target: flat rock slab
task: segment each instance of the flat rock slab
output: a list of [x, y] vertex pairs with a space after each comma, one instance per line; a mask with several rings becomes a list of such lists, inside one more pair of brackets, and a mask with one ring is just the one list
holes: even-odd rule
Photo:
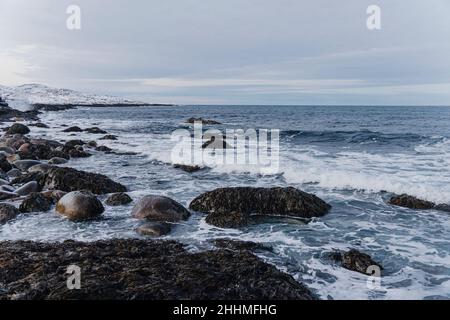
[[[191, 299], [214, 300], [247, 299], [292, 299], [311, 300], [317, 298], [308, 288], [297, 282], [290, 276], [265, 263], [247, 251], [216, 250], [197, 253], [187, 252], [180, 243], [169, 241], [116, 240], [83, 243], [71, 241], [55, 244], [22, 241], [14, 242], [0, 242], [0, 265], [2, 269], [0, 280], [2, 287], [0, 291], [0, 299], [107, 299], [122, 300], [135, 299], [142, 300]], [[81, 268], [81, 290], [67, 290], [67, 268], [71, 264]]]

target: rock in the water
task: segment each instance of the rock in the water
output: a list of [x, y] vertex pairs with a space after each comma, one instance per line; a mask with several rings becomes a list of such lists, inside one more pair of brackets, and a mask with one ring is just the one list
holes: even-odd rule
[[219, 138], [215, 139], [217, 138], [214, 136], [211, 137], [211, 138], [204, 143], [203, 142], [202, 149], [210, 148], [208, 149], [228, 149], [232, 147], [224, 140], [226, 139]]
[[40, 188], [39, 184], [35, 181], [31, 181], [14, 191], [18, 194], [22, 196], [23, 196], [27, 195], [31, 193], [37, 192], [41, 189]]
[[57, 203], [63, 196], [67, 194], [68, 193], [60, 190], [48, 190], [40, 193], [43, 196], [53, 203]]
[[87, 128], [83, 131], [93, 134], [106, 134], [107, 132], [97, 127], [92, 127], [91, 128]]
[[83, 130], [77, 126], [73, 126], [68, 128], [67, 128], [62, 131], [64, 132], [82, 132]]
[[212, 241], [216, 247], [224, 249], [227, 249], [235, 251], [247, 250], [252, 252], [255, 251], [273, 251], [272, 248], [263, 244], [249, 241], [245, 241], [230, 239], [218, 238], [220, 239], [215, 239]]
[[68, 192], [80, 190], [87, 190], [95, 194], [104, 194], [120, 192], [126, 192], [127, 190], [125, 186], [112, 180], [104, 175], [82, 171], [66, 167], [56, 167], [58, 168], [53, 168], [46, 172], [45, 183], [46, 189], [62, 190]]
[[64, 145], [65, 150], [69, 151], [69, 150], [77, 147], [78, 146], [82, 146], [87, 143], [84, 142], [84, 141], [76, 139], [77, 140], [71, 140], [67, 141]]
[[68, 160], [64, 158], [56, 157], [51, 158], [48, 162], [48, 163], [53, 165], [64, 164], [68, 162]]
[[29, 125], [31, 126], [39, 128], [49, 128], [49, 126], [43, 123], [39, 122], [35, 123]]
[[207, 215], [205, 220], [208, 224], [216, 226], [220, 228], [239, 228], [244, 227], [248, 225], [250, 221], [249, 215], [244, 213], [236, 212], [230, 212], [226, 214], [221, 213], [217, 212], [213, 212]]
[[104, 212], [104, 208], [101, 202], [94, 195], [89, 192], [83, 191], [75, 191], [67, 194], [62, 197], [58, 202], [56, 206], [56, 211], [67, 218], [72, 221], [81, 221], [93, 219], [98, 217]]
[[392, 197], [389, 201], [390, 204], [394, 205], [408, 208], [413, 209], [418, 209], [422, 210], [431, 209], [436, 206], [435, 205], [435, 204], [431, 202], [419, 199], [415, 197], [404, 194], [402, 195]]
[[369, 275], [373, 275], [371, 269], [375, 268], [379, 268], [380, 271], [383, 270], [382, 266], [373, 260], [370, 256], [355, 249], [351, 249], [350, 251], [344, 253], [338, 252], [334, 252], [328, 256], [336, 261], [341, 263], [343, 267], [349, 270], [358, 272], [364, 274]]
[[8, 129], [6, 133], [9, 134], [28, 134], [30, 131], [30, 129], [26, 126], [22, 124], [18, 123], [15, 123]]
[[9, 221], [13, 219], [19, 215], [20, 213], [18, 209], [12, 205], [4, 203], [0, 203], [0, 225], [4, 224]]
[[24, 213], [39, 212], [45, 212], [50, 210], [53, 202], [49, 199], [40, 193], [32, 193], [22, 202], [19, 208], [20, 212]]
[[121, 192], [122, 193], [117, 193], [110, 195], [106, 201], [106, 204], [110, 206], [116, 206], [125, 205], [132, 202], [132, 200], [130, 196], [125, 193]]
[[167, 223], [163, 222], [150, 222], [138, 227], [136, 230], [136, 232], [143, 236], [160, 237], [170, 233], [171, 229], [171, 225]]
[[220, 188], [213, 191], [207, 192], [194, 199], [188, 207], [192, 210], [210, 214], [207, 218], [207, 222], [220, 227], [242, 226], [247, 224], [249, 216], [253, 214], [266, 215], [291, 216], [304, 218], [319, 217], [324, 215], [330, 210], [331, 206], [316, 196], [302, 191], [292, 187], [284, 188], [281, 187], [269, 188], [238, 187], [236, 188]]
[[190, 216], [190, 212], [180, 204], [172, 199], [163, 196], [153, 195], [147, 195], [138, 201], [138, 203], [133, 207], [132, 214], [135, 218], [142, 219], [157, 221], [175, 222], [186, 219]]
[[10, 183], [10, 182], [4, 179], [1, 179], [0, 177], [0, 186], [5, 185], [9, 185]]
[[41, 162], [36, 160], [19, 160], [14, 162], [14, 166], [20, 170], [22, 171], [26, 171], [31, 167], [36, 165], [41, 164]]
[[[2, 270], [0, 274], [0, 282], [5, 290], [0, 290], [0, 300], [10, 299], [33, 300], [183, 300], [310, 300], [317, 298], [309, 289], [289, 275], [266, 263], [248, 251], [219, 250], [198, 252], [188, 252], [181, 244], [171, 241], [159, 241], [117, 239], [89, 243], [70, 241], [59, 243], [42, 243], [27, 241], [1, 242], [0, 263]], [[67, 277], [65, 270], [68, 265], [78, 265], [83, 271], [81, 290], [71, 290], [66, 287]]]
[[100, 140], [116, 140], [118, 139], [117, 136], [113, 135], [105, 135], [105, 136], [99, 139]]
[[81, 149], [73, 149], [69, 151], [69, 156], [72, 158], [86, 158], [91, 156], [93, 155]]
[[446, 212], [450, 212], [450, 205], [446, 204], [439, 204], [435, 206], [434, 209], [437, 210]]
[[193, 124], [196, 122], [199, 122], [203, 124], [210, 125], [214, 125], [221, 124], [221, 123], [214, 120], [205, 119], [201, 118], [197, 118], [191, 117], [186, 122], [186, 123]]
[[373, 266], [379, 267], [381, 271], [382, 269], [381, 265], [372, 260], [372, 259], [369, 255], [360, 252], [354, 249], [353, 249], [348, 252], [344, 253], [342, 261], [342, 264], [344, 268], [355, 271], [365, 274], [372, 275], [370, 271], [369, 267], [375, 267]]
[[173, 167], [177, 169], [180, 169], [186, 172], [191, 173], [196, 172], [201, 170], [201, 167], [200, 167], [196, 165], [195, 166], [179, 164], [174, 164]]
[[99, 146], [94, 149], [97, 151], [104, 152], [108, 152], [107, 153], [112, 151], [112, 149], [106, 146]]

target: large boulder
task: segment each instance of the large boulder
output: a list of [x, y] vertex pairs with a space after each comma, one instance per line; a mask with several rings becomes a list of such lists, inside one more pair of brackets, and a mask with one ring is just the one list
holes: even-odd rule
[[132, 210], [132, 214], [135, 218], [156, 221], [176, 222], [178, 221], [187, 219], [190, 215], [190, 213], [187, 209], [177, 202], [167, 197], [155, 195], [148, 195], [139, 200]]
[[435, 203], [419, 199], [415, 197], [405, 194], [402, 195], [400, 195], [392, 197], [389, 201], [390, 204], [397, 206], [406, 207], [406, 208], [424, 210], [431, 209], [435, 207]]
[[46, 173], [45, 186], [48, 189], [55, 189], [65, 191], [67, 192], [79, 190], [87, 190], [95, 194], [103, 194], [119, 192], [126, 192], [127, 190], [125, 186], [112, 180], [105, 175], [80, 171], [72, 168], [64, 167], [52, 168]]
[[22, 124], [18, 123], [14, 123], [10, 128], [9, 127], [6, 133], [9, 134], [28, 134], [30, 131], [30, 129], [26, 126]]
[[253, 214], [262, 215], [267, 215], [290, 216], [302, 218], [320, 217], [326, 214], [330, 210], [331, 206], [316, 196], [302, 191], [292, 187], [284, 188], [280, 187], [268, 188], [238, 187], [234, 188], [220, 188], [203, 194], [194, 199], [188, 207], [192, 210], [211, 214], [207, 218], [207, 222], [222, 227], [242, 226], [246, 224], [249, 216]]
[[92, 193], [84, 191], [75, 191], [67, 194], [62, 197], [58, 202], [56, 206], [56, 211], [67, 218], [72, 221], [81, 221], [93, 219], [98, 217], [104, 212], [104, 208], [102, 204]]
[[17, 208], [12, 205], [4, 203], [0, 203], [0, 225], [5, 223], [13, 219], [18, 215], [20, 214], [20, 212]]

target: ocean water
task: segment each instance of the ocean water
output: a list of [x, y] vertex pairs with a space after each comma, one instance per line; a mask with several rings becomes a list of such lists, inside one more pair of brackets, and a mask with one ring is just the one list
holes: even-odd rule
[[[135, 200], [146, 194], [159, 194], [171, 197], [187, 206], [193, 198], [206, 191], [225, 186], [293, 186], [317, 195], [332, 205], [330, 213], [307, 224], [290, 221], [272, 221], [237, 230], [216, 228], [205, 223], [203, 215], [195, 214], [187, 221], [176, 225], [172, 233], [164, 238], [182, 241], [192, 250], [208, 248], [210, 239], [225, 238], [255, 241], [271, 246], [274, 252], [260, 254], [261, 258], [305, 283], [323, 299], [450, 299], [450, 214], [433, 210], [419, 211], [390, 206], [385, 202], [394, 193], [406, 193], [438, 203], [450, 203], [450, 107], [374, 107], [296, 106], [179, 106], [174, 107], [106, 108], [82, 108], [60, 112], [49, 112], [42, 115], [42, 121], [50, 125], [51, 129], [32, 128], [32, 135], [61, 140], [79, 138], [88, 141], [102, 136], [83, 133], [72, 136], [61, 132], [62, 125], [97, 126], [120, 138], [116, 141], [104, 141], [100, 143], [119, 151], [137, 153], [120, 155], [97, 153], [92, 158], [72, 160], [68, 165], [84, 170], [100, 172], [126, 185]], [[172, 148], [171, 133], [177, 129], [193, 130], [183, 122], [191, 116], [218, 120], [223, 124], [212, 127], [219, 129], [280, 129], [279, 173], [264, 174], [246, 165], [216, 166], [191, 174], [175, 169], [170, 165]], [[0, 240], [15, 240], [22, 239], [48, 241], [71, 239], [86, 241], [122, 237], [138, 237], [134, 231], [139, 222], [129, 216], [132, 205], [107, 209], [103, 220], [78, 224], [70, 223], [52, 212], [24, 215], [0, 228]], [[326, 258], [326, 253], [335, 250], [355, 248], [369, 254], [385, 268], [378, 287], [368, 286], [368, 277], [342, 268]]]

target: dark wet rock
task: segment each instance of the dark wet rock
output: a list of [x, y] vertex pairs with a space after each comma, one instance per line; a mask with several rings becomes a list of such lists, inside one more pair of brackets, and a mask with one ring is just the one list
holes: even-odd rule
[[104, 212], [104, 208], [101, 202], [92, 193], [85, 191], [75, 191], [69, 193], [65, 195], [60, 199], [56, 205], [56, 211], [60, 214], [64, 216], [68, 219], [72, 221], [83, 221], [97, 218]]
[[108, 197], [105, 203], [110, 206], [118, 206], [125, 205], [132, 202], [132, 200], [130, 196], [127, 194], [122, 192], [120, 193], [115, 193]]
[[0, 190], [2, 191], [13, 192], [15, 191], [15, 188], [13, 186], [6, 184], [4, 184], [0, 186]]
[[19, 208], [20, 212], [24, 213], [39, 212], [45, 212], [50, 210], [53, 203], [53, 201], [52, 201], [40, 193], [32, 193], [24, 199]]
[[20, 213], [20, 212], [17, 208], [12, 205], [4, 203], [0, 203], [0, 225], [4, 224], [9, 221], [17, 217]]
[[193, 124], [196, 122], [199, 122], [205, 125], [216, 125], [221, 124], [221, 123], [214, 120], [205, 119], [201, 118], [197, 118], [191, 117], [186, 122], [186, 123]]
[[106, 176], [99, 174], [82, 171], [66, 167], [59, 167], [50, 170], [46, 173], [45, 182], [45, 187], [48, 189], [53, 189], [65, 191], [67, 192], [79, 190], [87, 190], [95, 194], [104, 194], [120, 192], [125, 192], [127, 191], [125, 186], [112, 180]]
[[14, 166], [18, 169], [22, 171], [27, 171], [29, 168], [38, 164], [41, 164], [41, 162], [36, 160], [19, 160], [14, 162]]
[[245, 226], [249, 221], [249, 216], [253, 214], [264, 215], [290, 216], [302, 218], [320, 217], [326, 214], [329, 210], [332, 207], [316, 196], [302, 191], [292, 187], [284, 188], [280, 187], [268, 188], [236, 187], [238, 188], [220, 188], [203, 194], [194, 199], [189, 206], [190, 209], [198, 212], [209, 213], [206, 221], [211, 224], [222, 227]]
[[142, 219], [157, 221], [176, 222], [182, 220], [186, 220], [190, 215], [189, 211], [180, 204], [172, 199], [163, 196], [153, 195], [147, 195], [139, 200], [134, 207], [132, 211], [132, 214], [135, 218]]
[[12, 169], [13, 169], [12, 165], [8, 162], [6, 158], [1, 159], [0, 157], [0, 170], [2, 170], [4, 172], [8, 172]]
[[238, 251], [247, 250], [252, 252], [257, 251], [272, 251], [272, 248], [263, 244], [249, 241], [245, 241], [230, 239], [226, 239], [220, 238], [222, 239], [217, 239], [213, 240], [214, 245], [219, 248], [223, 249], [227, 249], [235, 251]]
[[31, 126], [39, 128], [49, 128], [49, 126], [43, 123], [39, 122], [36, 123], [29, 124], [29, 126]]
[[118, 140], [118, 137], [114, 135], [105, 135], [105, 136], [99, 139], [100, 140]]
[[40, 191], [41, 188], [40, 187], [37, 181], [30, 181], [22, 186], [16, 190], [14, 191], [19, 195], [24, 196], [29, 194], [32, 193]]
[[67, 194], [68, 193], [60, 190], [48, 190], [40, 193], [43, 196], [48, 199], [51, 203], [56, 204], [63, 196]]
[[171, 230], [171, 225], [167, 223], [163, 222], [150, 222], [138, 227], [136, 230], [137, 233], [143, 236], [158, 237], [160, 237], [169, 234]]
[[434, 203], [428, 201], [422, 200], [412, 196], [405, 194], [401, 195], [392, 197], [389, 201], [390, 204], [397, 206], [406, 207], [406, 208], [424, 210], [428, 209], [432, 209], [435, 205]]
[[9, 185], [10, 183], [8, 180], [0, 178], [0, 185]]
[[205, 149], [207, 148], [212, 149], [228, 149], [232, 147], [224, 140], [226, 139], [218, 138], [214, 137], [216, 136], [212, 136], [211, 138], [204, 143], [203, 142], [202, 148]]
[[17, 151], [16, 150], [10, 147], [5, 146], [1, 146], [0, 148], [0, 152], [4, 152], [9, 155], [13, 154]]
[[15, 168], [10, 170], [6, 173], [8, 177], [12, 178], [16, 178], [21, 176], [22, 174], [22, 172], [18, 169]]
[[81, 149], [73, 149], [69, 151], [69, 156], [72, 158], [86, 158], [92, 156], [92, 154]]
[[111, 152], [112, 150], [112, 149], [106, 146], [99, 146], [95, 148], [96, 151], [105, 152]]
[[[87, 243], [68, 241], [61, 243], [11, 242], [0, 242], [0, 263], [2, 270], [0, 277], [3, 290], [0, 291], [0, 299], [47, 300], [184, 300], [269, 300], [311, 300], [317, 298], [308, 288], [294, 280], [292, 276], [286, 274], [247, 251], [237, 252], [229, 250], [219, 250], [193, 253], [185, 250], [181, 244], [171, 241], [127, 240], [119, 239]], [[82, 269], [82, 285], [80, 290], [69, 290], [66, 285], [67, 279], [66, 266], [77, 265]]]
[[73, 126], [68, 128], [67, 128], [62, 131], [64, 132], [82, 132], [83, 130], [77, 126]]
[[48, 162], [48, 164], [56, 165], [60, 164], [64, 164], [68, 162], [68, 160], [64, 158], [56, 157], [51, 158]]
[[350, 251], [343, 253], [338, 251], [334, 251], [329, 257], [329, 258], [341, 263], [343, 268], [353, 271], [368, 275], [372, 275], [371, 271], [369, 267], [373, 268], [374, 267], [378, 267], [380, 271], [383, 270], [382, 266], [373, 260], [370, 256], [355, 249], [351, 249]]
[[220, 228], [239, 228], [247, 226], [250, 222], [250, 218], [248, 214], [237, 212], [230, 212], [226, 214], [221, 213], [217, 212], [213, 212], [207, 215], [205, 220], [208, 224], [213, 225]]
[[97, 142], [95, 141], [89, 141], [87, 144], [88, 147], [94, 148], [98, 146]]
[[27, 134], [31, 131], [30, 130], [27, 126], [20, 123], [14, 123], [6, 132], [6, 133], [11, 135], [14, 134]]
[[0, 200], [6, 200], [16, 198], [20, 196], [16, 193], [8, 191], [2, 190], [4, 191], [0, 191]]
[[82, 146], [86, 144], [83, 140], [75, 139], [74, 140], [70, 140], [65, 143], [64, 146], [66, 149], [67, 150], [73, 149], [74, 148], [78, 146]]
[[180, 169], [186, 172], [191, 173], [196, 172], [201, 170], [201, 167], [200, 167], [196, 165], [195, 166], [179, 164], [174, 164], [173, 167], [177, 169]]
[[435, 206], [434, 209], [439, 211], [450, 212], [450, 205], [446, 204], [439, 204]]
[[87, 128], [83, 131], [93, 134], [107, 134], [107, 132], [97, 127], [92, 127], [91, 128]]

